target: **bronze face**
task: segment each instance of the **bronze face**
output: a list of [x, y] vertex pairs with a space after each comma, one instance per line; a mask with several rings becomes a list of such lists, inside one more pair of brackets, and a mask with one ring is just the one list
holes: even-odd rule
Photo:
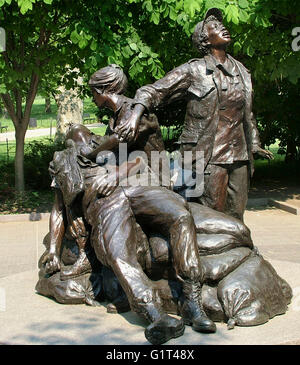
[[231, 41], [231, 37], [229, 32], [222, 23], [216, 20], [211, 20], [206, 23], [205, 26], [208, 33], [208, 41], [211, 45], [212, 48], [225, 48]]
[[88, 128], [84, 126], [79, 124], [80, 125], [74, 125], [69, 131], [66, 136], [66, 140], [71, 139], [76, 143], [81, 144], [89, 144], [93, 134]]
[[113, 110], [113, 106], [112, 104], [111, 97], [109, 94], [103, 93], [101, 94], [96, 91], [97, 90], [92, 90], [93, 97], [93, 101], [97, 106], [97, 107], [101, 109], [104, 108], [108, 108], [112, 110]]

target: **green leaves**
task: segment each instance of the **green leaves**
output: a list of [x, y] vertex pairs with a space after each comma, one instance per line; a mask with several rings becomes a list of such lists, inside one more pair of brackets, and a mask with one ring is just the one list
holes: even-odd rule
[[225, 15], [227, 19], [229, 22], [233, 22], [235, 24], [239, 24], [239, 8], [236, 6], [231, 4], [227, 6], [225, 10]]
[[255, 52], [255, 50], [252, 46], [251, 44], [246, 47], [246, 51], [247, 55], [249, 55], [251, 58], [254, 54]]
[[205, 4], [206, 9], [213, 8], [215, 7], [223, 11], [225, 10], [227, 1], [221, 0], [206, 0], [206, 4]]
[[239, 20], [242, 22], [246, 22], [244, 23], [249, 22], [247, 21], [251, 18], [250, 17], [249, 13], [242, 9], [239, 9]]
[[154, 12], [151, 14], [150, 21], [151, 21], [155, 24], [158, 25], [160, 20], [160, 14], [158, 12]]
[[198, 0], [184, 0], [184, 11], [192, 17], [190, 18], [194, 18], [196, 12], [201, 10], [201, 5], [202, 1]]
[[90, 49], [93, 51], [96, 51], [97, 47], [97, 41], [94, 39], [93, 39], [90, 45]]
[[[64, 62], [64, 58], [69, 57], [68, 63], [82, 63], [82, 73], [104, 66], [110, 61], [124, 66], [124, 71], [130, 73], [131, 81], [136, 85], [155, 78], [183, 62], [198, 55], [193, 49], [189, 38], [197, 22], [201, 20], [206, 10], [212, 7], [217, 7], [223, 11], [225, 24], [229, 28], [234, 40], [231, 46], [234, 54], [240, 56], [244, 55], [252, 70], [256, 70], [257, 77], [266, 77], [266, 68], [270, 71], [274, 58], [278, 64], [285, 61], [278, 54], [285, 54], [290, 47], [287, 41], [268, 31], [271, 24], [271, 11], [280, 15], [283, 11], [286, 18], [287, 7], [276, 3], [271, 6], [270, 0], [141, 0], [102, 0], [91, 5], [86, 1], [83, 9], [80, 1], [75, 11], [62, 7], [62, 13], [66, 20], [71, 12], [75, 19], [59, 34], [49, 62]], [[22, 14], [30, 16], [34, 13], [34, 7], [41, 3], [49, 5], [53, 4], [53, 0], [14, 0], [19, 6]], [[5, 6], [13, 0], [0, 0], [0, 6]], [[290, 77], [289, 72], [280, 72], [281, 77]], [[58, 58], [52, 56], [56, 54], [55, 47], [59, 47]], [[51, 28], [55, 28], [57, 24], [48, 24]], [[279, 78], [277, 71], [273, 76]], [[292, 75], [299, 75], [294, 71]], [[293, 8], [292, 3], [288, 8]], [[38, 16], [35, 21], [39, 22]]]
[[30, 0], [18, 0], [18, 6], [19, 4], [21, 14], [25, 14], [28, 10], [32, 10], [33, 5], [32, 4], [36, 1]]
[[123, 57], [127, 59], [131, 57], [133, 53], [133, 52], [129, 46], [125, 46], [122, 50], [122, 53]]
[[240, 8], [245, 9], [249, 7], [249, 2], [246, 0], [238, 0], [238, 4]]
[[129, 47], [134, 51], [138, 51], [138, 48], [136, 43], [129, 43]]
[[145, 7], [146, 8], [148, 12], [152, 12], [153, 10], [153, 8], [151, 0], [148, 0], [144, 2], [142, 6], [143, 7]]
[[234, 50], [234, 54], [236, 55], [237, 54], [241, 51], [242, 47], [241, 43], [238, 41], [236, 41], [233, 46]]
[[[82, 30], [79, 33], [76, 26], [75, 29], [71, 32], [70, 37], [71, 40], [73, 44], [78, 44], [79, 48], [82, 49], [86, 48], [92, 38], [92, 36], [86, 33]], [[97, 46], [97, 44], [95, 40], [93, 40], [90, 45], [90, 49], [95, 50], [96, 50]]]
[[71, 41], [75, 44], [77, 44], [79, 42], [80, 38], [80, 37], [76, 30], [75, 30], [71, 33], [70, 37]]
[[7, 90], [5, 84], [0, 83], [0, 94], [2, 94], [3, 92], [3, 94], [7, 92]]

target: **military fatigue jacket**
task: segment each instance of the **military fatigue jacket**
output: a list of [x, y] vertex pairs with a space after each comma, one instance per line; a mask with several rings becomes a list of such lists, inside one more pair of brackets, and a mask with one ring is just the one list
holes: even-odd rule
[[[179, 142], [183, 144], [186, 143], [194, 143], [197, 150], [204, 152], [204, 165], [206, 167], [211, 157], [214, 141], [219, 121], [220, 98], [222, 86], [220, 84], [219, 78], [215, 76], [216, 66], [210, 54], [200, 59], [193, 59], [169, 72], [167, 75], [153, 84], [144, 86], [137, 90], [135, 97], [135, 103], [139, 103], [145, 106], [149, 112], [157, 107], [183, 98], [187, 98], [187, 106], [184, 127]], [[245, 134], [249, 158], [250, 158], [252, 167], [252, 147], [255, 145], [260, 145], [260, 142], [255, 120], [252, 113], [252, 86], [250, 72], [239, 62], [229, 55], [229, 59], [236, 64], [239, 73], [244, 87], [246, 103], [245, 104], [243, 126]]]

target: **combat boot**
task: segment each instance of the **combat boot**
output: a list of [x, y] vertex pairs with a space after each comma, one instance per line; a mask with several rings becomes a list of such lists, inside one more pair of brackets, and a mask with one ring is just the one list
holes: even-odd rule
[[200, 283], [185, 281], [183, 285], [183, 291], [185, 299], [181, 309], [181, 315], [186, 325], [192, 325], [192, 328], [196, 331], [206, 333], [212, 333], [216, 332], [216, 326], [214, 322], [208, 318], [203, 308], [201, 296], [202, 290]]
[[170, 340], [170, 339], [179, 337], [183, 335], [185, 327], [183, 320], [172, 317], [167, 314], [161, 309], [159, 304], [151, 301], [147, 303], [140, 303], [137, 313], [143, 317], [151, 323], [145, 330], [145, 336], [148, 341], [154, 345], [159, 345], [164, 343]]

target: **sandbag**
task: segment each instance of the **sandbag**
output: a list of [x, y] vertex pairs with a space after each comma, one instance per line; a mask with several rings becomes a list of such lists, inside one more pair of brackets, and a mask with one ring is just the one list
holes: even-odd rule
[[217, 292], [217, 287], [213, 286], [205, 285], [203, 285], [202, 290], [202, 302], [204, 310], [208, 317], [215, 322], [225, 322], [226, 318], [223, 309], [219, 300], [218, 301]]
[[251, 237], [249, 228], [243, 223], [239, 220], [230, 216], [212, 209], [208, 207], [203, 206], [197, 203], [188, 203], [192, 215], [194, 219], [197, 233], [212, 234], [227, 234], [235, 237], [237, 241], [250, 247], [253, 245]]
[[176, 276], [171, 261], [171, 256], [170, 252], [169, 241], [164, 237], [162, 235], [153, 233], [149, 235], [148, 242], [149, 250], [145, 251], [146, 263], [146, 267], [145, 271], [148, 276], [151, 280], [168, 279], [175, 280]]
[[56, 301], [62, 304], [82, 304], [97, 305], [97, 301], [102, 297], [102, 276], [98, 273], [90, 273], [79, 276], [79, 277], [63, 281], [60, 278], [60, 271], [48, 277], [42, 268], [39, 273], [39, 279], [36, 285], [35, 290], [40, 294], [49, 297], [55, 298]]
[[285, 280], [279, 277], [273, 267], [259, 255], [253, 255], [222, 280], [220, 282], [218, 286], [218, 296], [228, 320], [229, 328], [233, 328], [235, 324], [241, 326], [250, 326], [263, 324], [276, 315], [285, 313], [292, 297], [292, 290]]
[[[251, 250], [249, 247], [236, 247], [241, 245], [237, 240], [237, 239], [229, 235], [221, 234], [197, 234], [197, 239], [200, 256], [203, 258], [203, 264], [206, 268], [206, 276], [208, 280], [219, 280], [223, 277], [222, 273], [224, 270], [224, 276], [235, 268], [238, 264], [242, 262], [244, 258], [250, 254]], [[170, 253], [169, 241], [161, 235], [152, 234], [154, 235], [149, 236], [149, 242], [151, 254], [151, 260], [148, 259], [149, 251], [146, 252], [147, 262], [147, 272], [159, 271], [162, 278], [166, 268], [166, 267], [171, 264], [170, 259], [171, 254]]]
[[[92, 268], [92, 273], [83, 274], [75, 278], [65, 280], [61, 280], [60, 275], [60, 271], [50, 275], [45, 272], [45, 265], [43, 262], [49, 253], [50, 241], [50, 233], [47, 233], [43, 240], [43, 243], [46, 249], [40, 258], [38, 263], [39, 271], [39, 279], [36, 285], [35, 290], [40, 294], [45, 296], [54, 298], [58, 302], [62, 304], [81, 304], [85, 303], [91, 305], [98, 305], [98, 301], [103, 296], [104, 292], [102, 282], [102, 267], [95, 259], [93, 252], [87, 252]], [[65, 236], [62, 243], [61, 256], [61, 265], [64, 266], [73, 265], [76, 261], [78, 257], [78, 246], [74, 240], [68, 240]]]
[[216, 255], [213, 255], [201, 257], [201, 261], [204, 274], [204, 282], [218, 282], [244, 262], [247, 258], [252, 252], [249, 248], [243, 247], [232, 249], [227, 252]]
[[254, 246], [249, 242], [247, 243], [239, 240], [232, 235], [228, 234], [213, 234], [215, 233], [210, 234], [198, 233], [197, 236], [197, 240], [199, 252], [201, 256], [211, 255], [218, 254], [228, 251], [237, 247], [244, 246], [251, 248]]

